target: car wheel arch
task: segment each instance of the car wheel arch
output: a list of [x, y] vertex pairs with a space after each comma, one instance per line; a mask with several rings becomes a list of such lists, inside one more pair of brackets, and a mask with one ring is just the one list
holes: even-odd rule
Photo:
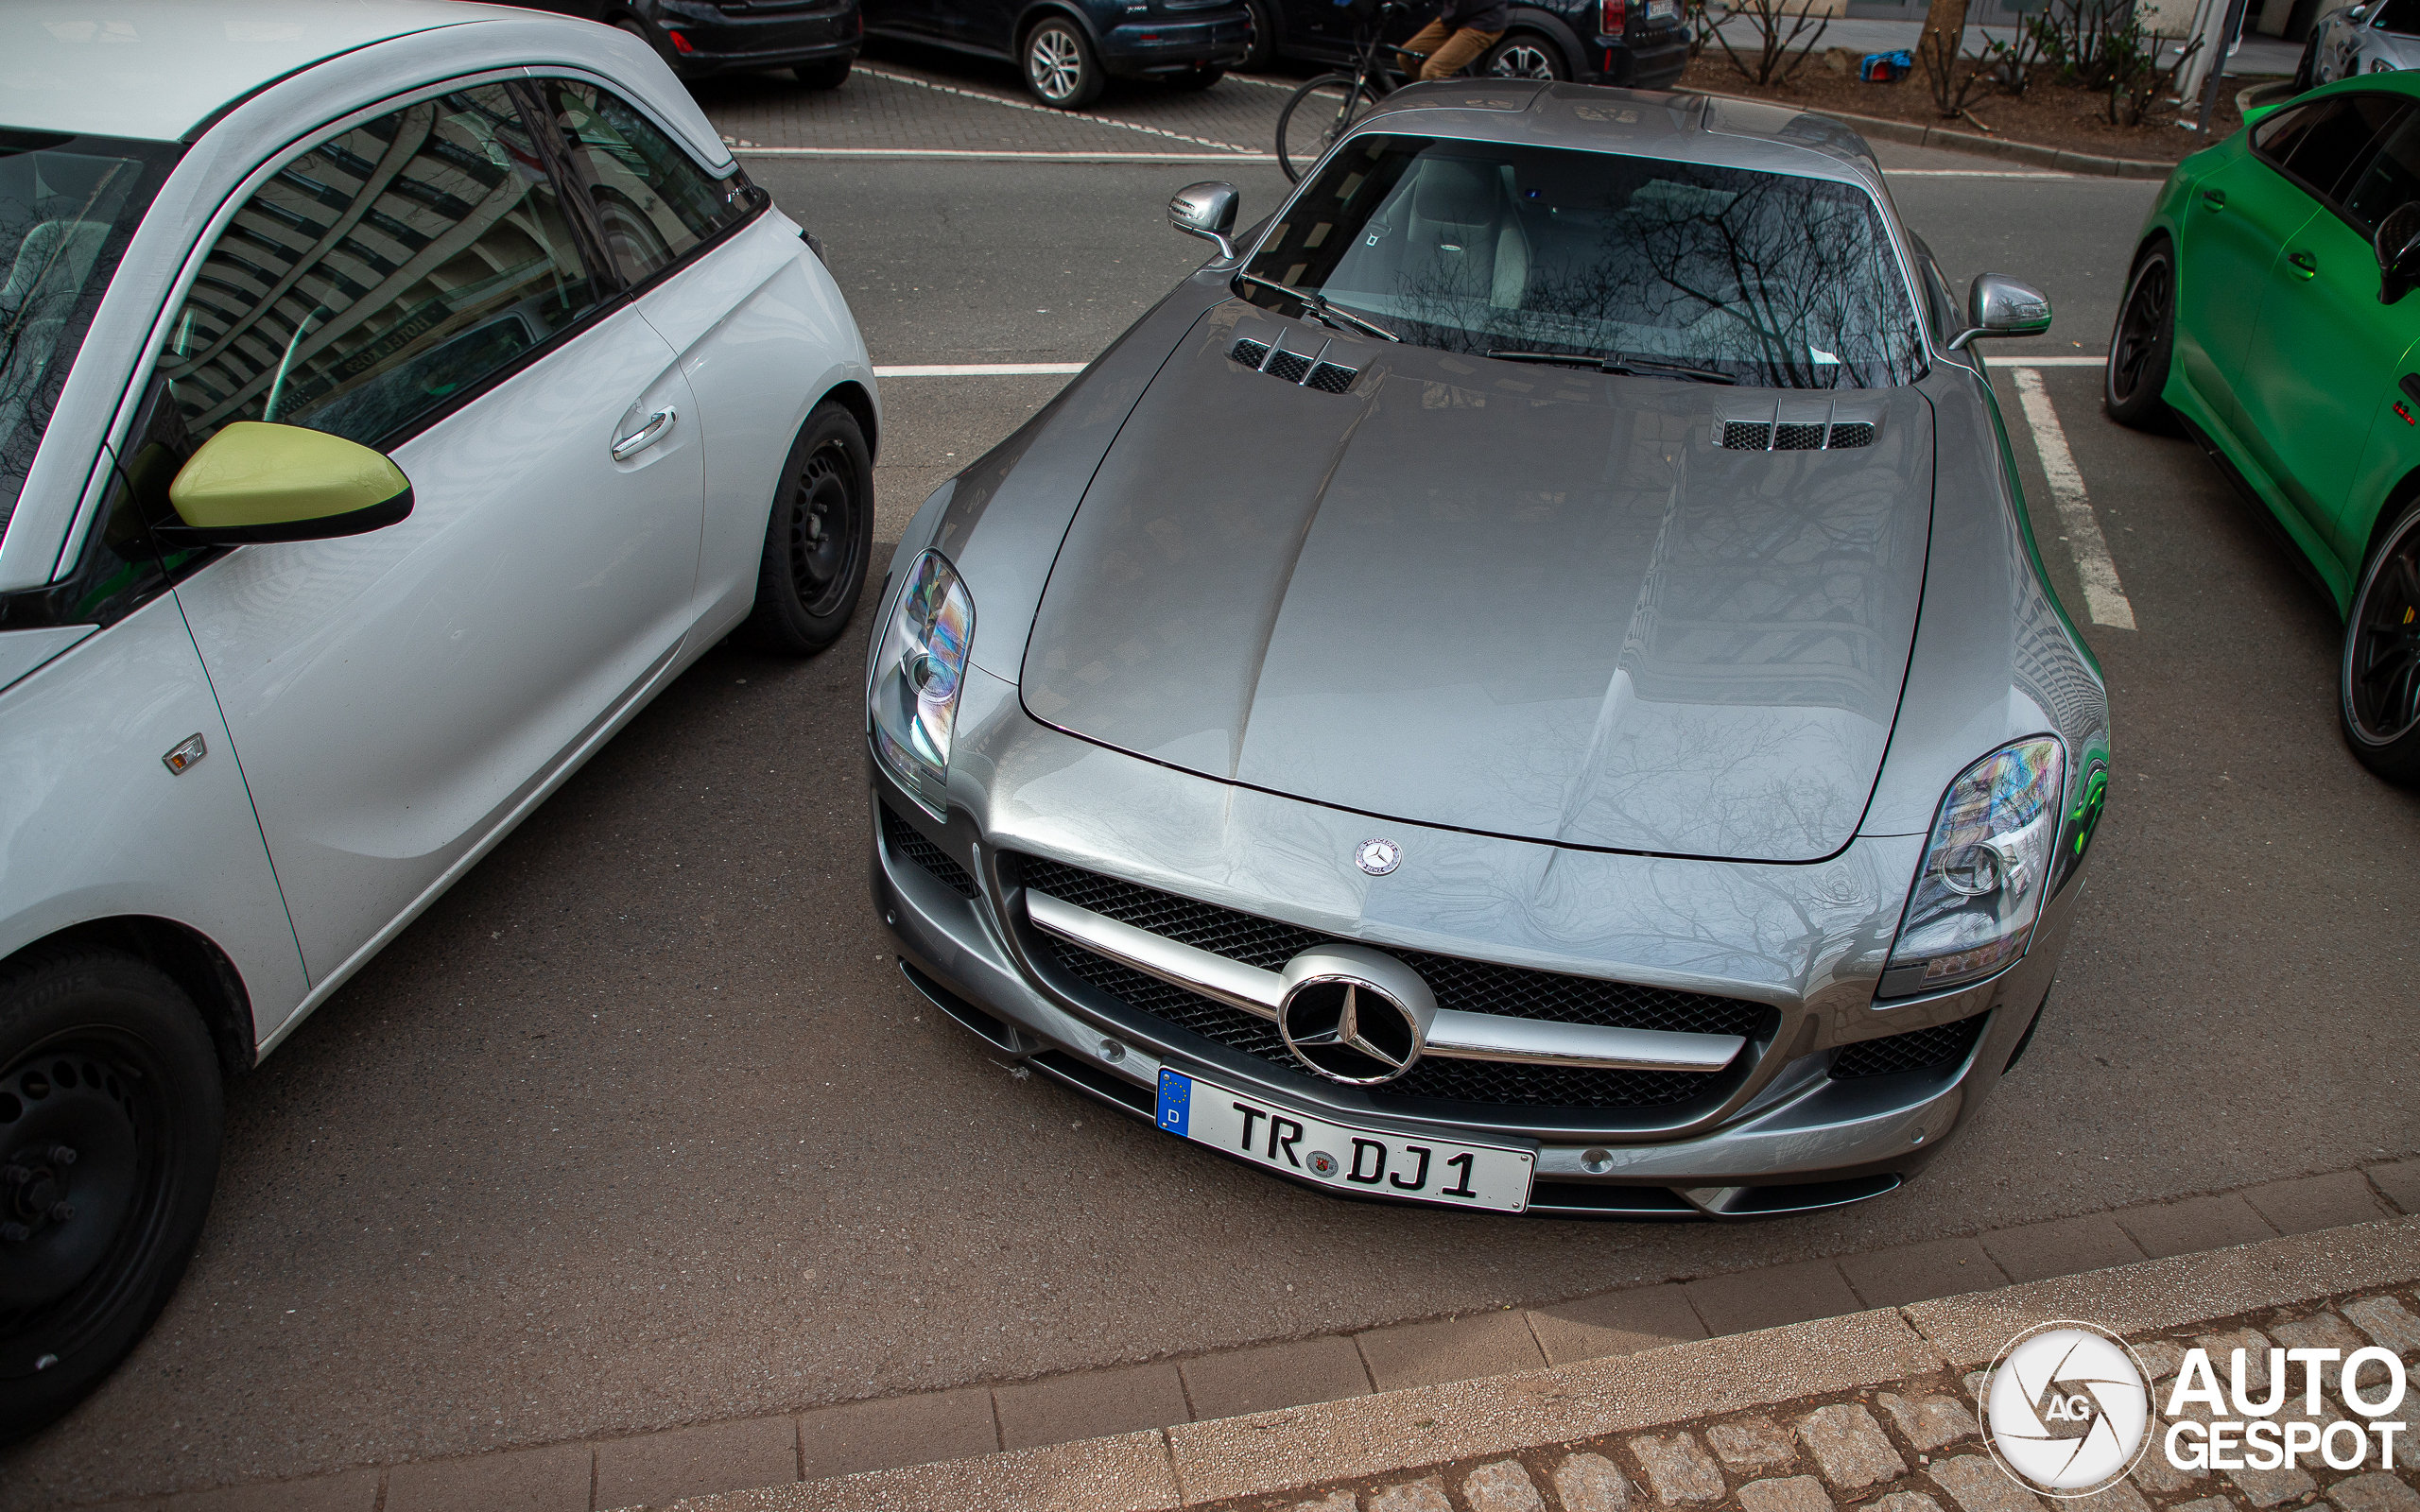
[[1014, 26], [1011, 55], [1021, 61], [1032, 31], [1048, 19], [1062, 19], [1073, 22], [1083, 34], [1087, 43], [1098, 50], [1101, 34], [1080, 7], [1052, 0], [1038, 0], [1020, 13]]
[[[2414, 468], [2398, 480], [2384, 495], [2360, 557], [2352, 564], [2358, 577], [2384, 544], [2392, 529], [2415, 499], [2420, 499], [2420, 468]], [[2350, 596], [2339, 612], [2350, 613]]]
[[1539, 36], [1550, 43], [1562, 54], [1565, 68], [1576, 80], [1604, 71], [1587, 67], [1588, 49], [1582, 39], [1560, 17], [1546, 10], [1516, 7], [1511, 9], [1502, 41], [1509, 41], [1524, 33]]
[[202, 1018], [224, 1074], [231, 1077], [254, 1068], [259, 1058], [251, 997], [239, 971], [225, 952], [205, 934], [188, 925], [158, 915], [122, 915], [88, 919], [26, 942], [0, 963], [3, 967], [49, 949], [84, 947], [126, 954], [146, 961], [171, 978], [190, 998]]
[[807, 413], [826, 403], [837, 403], [850, 411], [865, 439], [869, 462], [878, 461], [879, 442], [877, 411], [872, 394], [861, 385], [852, 379], [836, 385], [808, 406]]

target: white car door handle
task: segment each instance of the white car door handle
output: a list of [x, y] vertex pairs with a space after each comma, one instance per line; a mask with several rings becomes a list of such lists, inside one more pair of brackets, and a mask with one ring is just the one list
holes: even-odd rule
[[624, 461], [661, 440], [667, 435], [677, 420], [677, 410], [671, 405], [652, 412], [638, 430], [613, 442], [610, 450], [614, 461]]

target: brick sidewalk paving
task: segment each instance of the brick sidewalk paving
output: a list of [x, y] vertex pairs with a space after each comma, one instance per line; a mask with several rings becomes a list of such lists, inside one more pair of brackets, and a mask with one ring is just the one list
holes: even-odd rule
[[1043, 107], [1023, 92], [1010, 67], [967, 59], [937, 62], [923, 53], [891, 48], [861, 60], [842, 89], [808, 90], [769, 72], [700, 82], [692, 91], [719, 132], [736, 147], [940, 151], [1006, 150], [1111, 154], [1268, 154], [1272, 148], [1275, 122], [1294, 80], [1255, 81], [1233, 76], [1205, 90], [1184, 91], [1138, 83], [1120, 83], [1091, 110], [1073, 113]]

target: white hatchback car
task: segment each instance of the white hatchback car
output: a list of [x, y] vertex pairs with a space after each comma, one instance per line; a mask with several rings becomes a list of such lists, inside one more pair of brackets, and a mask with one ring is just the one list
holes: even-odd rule
[[735, 628], [799, 655], [836, 640], [856, 604], [871, 556], [877, 396], [863, 340], [812, 239], [747, 179], [665, 64], [633, 38], [591, 23], [444, 1], [6, 4], [0, 11], [0, 1439], [21, 1435], [73, 1404], [134, 1344], [172, 1290], [206, 1212], [218, 1160], [222, 1075], [273, 1047], [701, 653]]

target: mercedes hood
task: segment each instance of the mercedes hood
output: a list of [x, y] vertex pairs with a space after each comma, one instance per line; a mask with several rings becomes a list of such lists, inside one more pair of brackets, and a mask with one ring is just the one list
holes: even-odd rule
[[1852, 839], [1873, 789], [1901, 692], [1922, 586], [1933, 477], [1929, 406], [1912, 390], [1775, 391], [1512, 365], [1325, 332], [1230, 301], [1195, 324], [1146, 391], [1086, 490], [1046, 584], [1021, 671], [1022, 698], [1032, 716], [1078, 736], [1207, 777], [1387, 818], [1564, 845], [1637, 852], [1783, 862], [1823, 859]]

